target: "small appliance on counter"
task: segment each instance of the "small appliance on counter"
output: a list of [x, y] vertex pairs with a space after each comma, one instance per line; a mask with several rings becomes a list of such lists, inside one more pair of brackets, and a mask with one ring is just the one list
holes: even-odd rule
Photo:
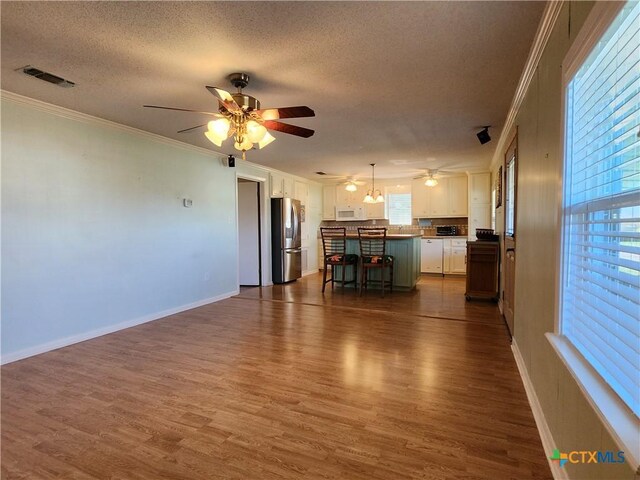
[[272, 245], [272, 279], [274, 284], [281, 284], [301, 278], [302, 274], [301, 224], [300, 208], [301, 204], [299, 200], [288, 198], [272, 198], [271, 203]]
[[436, 226], [436, 236], [457, 236], [458, 234], [458, 227], [453, 225], [449, 225], [447, 226]]

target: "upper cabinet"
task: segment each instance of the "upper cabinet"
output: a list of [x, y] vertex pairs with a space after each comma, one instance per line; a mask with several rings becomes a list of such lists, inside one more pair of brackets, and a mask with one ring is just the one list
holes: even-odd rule
[[437, 186], [431, 187], [424, 186], [424, 179], [413, 180], [412, 184], [412, 217], [417, 218], [448, 217], [462, 217], [467, 216], [467, 180], [466, 176], [458, 176], [460, 177], [439, 178]]
[[490, 173], [480, 173], [478, 174], [470, 174], [469, 179], [469, 203], [474, 204], [478, 204], [491, 203], [490, 197], [491, 193], [491, 184]]
[[476, 228], [491, 228], [491, 178], [490, 173], [485, 173], [469, 174], [469, 212], [468, 235], [469, 240], [476, 240]]
[[468, 215], [468, 197], [467, 176], [461, 176], [459, 177], [452, 177], [448, 179], [449, 183], [449, 192], [448, 196], [449, 200], [449, 215], [454, 216], [463, 217]]
[[337, 187], [333, 187], [336, 192], [335, 197], [336, 199], [335, 204], [339, 206], [347, 206], [351, 207], [358, 206], [362, 203], [361, 192], [357, 191], [355, 192], [351, 192], [346, 190], [343, 185], [338, 185]]
[[323, 197], [322, 220], [335, 220], [336, 193], [336, 186], [323, 186]]
[[270, 196], [273, 198], [279, 198], [283, 197], [288, 198], [294, 198], [295, 192], [295, 181], [293, 178], [283, 175], [279, 173], [272, 172], [270, 175], [270, 188], [271, 186]]
[[[372, 204], [365, 204], [366, 219], [386, 219], [385, 210], [385, 203], [374, 203]], [[360, 199], [361, 204], [363, 199]]]
[[424, 218], [428, 217], [428, 203], [427, 199], [428, 197], [427, 190], [429, 187], [424, 186], [424, 179], [414, 179], [412, 182], [412, 187], [411, 191], [412, 197], [412, 216], [415, 218]]

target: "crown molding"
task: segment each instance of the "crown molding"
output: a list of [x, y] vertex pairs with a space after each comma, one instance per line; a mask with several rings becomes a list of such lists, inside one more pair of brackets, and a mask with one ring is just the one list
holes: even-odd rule
[[99, 125], [144, 137], [158, 142], [209, 156], [215, 156], [225, 160], [227, 156], [217, 152], [169, 138], [115, 122], [52, 104], [4, 90], [0, 90], [0, 98], [14, 103], [31, 107], [43, 112], [49, 113], [57, 116], [89, 124]]
[[534, 76], [541, 57], [547, 44], [565, 0], [552, 0], [547, 3], [544, 10], [530, 50], [505, 122], [499, 138], [497, 146], [492, 159], [490, 168], [492, 172], [498, 164], [502, 162], [503, 153], [504, 148], [508, 144], [517, 114], [521, 106], [527, 91]]

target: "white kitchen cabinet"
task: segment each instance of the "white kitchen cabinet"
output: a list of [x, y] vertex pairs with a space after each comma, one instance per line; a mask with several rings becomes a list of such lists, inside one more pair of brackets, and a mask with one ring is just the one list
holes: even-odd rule
[[456, 217], [462, 217], [467, 216], [468, 210], [468, 188], [466, 175], [463, 177], [452, 177], [448, 179], [448, 186], [449, 190], [448, 195], [449, 200], [448, 207], [448, 215]]
[[490, 194], [491, 196], [491, 176], [489, 172], [485, 173], [469, 174], [469, 204], [486, 204], [491, 203]]
[[443, 269], [443, 240], [437, 239], [421, 239], [421, 272], [426, 273], [442, 273]]
[[444, 240], [443, 249], [443, 273], [448, 274], [466, 274], [466, 239], [460, 238], [448, 238]]
[[336, 193], [336, 186], [324, 186], [323, 191], [322, 220], [335, 220]]
[[338, 185], [340, 186], [335, 187], [336, 191], [335, 202], [337, 206], [346, 206], [353, 207], [358, 206], [363, 203], [361, 202], [365, 195], [361, 195], [359, 191], [353, 192], [347, 191], [343, 185]]
[[294, 193], [293, 198], [299, 200], [303, 205], [307, 205], [308, 191], [308, 185], [305, 183], [299, 181], [295, 181]]
[[284, 176], [280, 174], [276, 173], [270, 173], [270, 196], [273, 198], [279, 198], [284, 197]]
[[450, 266], [449, 273], [454, 274], [466, 274], [466, 247], [453, 247], [451, 251]]
[[475, 240], [476, 238], [476, 229], [480, 228], [483, 229], [491, 229], [491, 204], [470, 204], [470, 214], [468, 220], [468, 235], [470, 239]]
[[365, 204], [366, 219], [386, 219], [385, 210], [385, 203], [375, 203], [373, 204]]
[[284, 176], [286, 177], [283, 177], [283, 196], [286, 198], [294, 198], [295, 192], [295, 181], [293, 178]]
[[464, 175], [455, 177], [439, 178], [437, 186], [431, 187], [424, 186], [424, 179], [414, 180], [412, 183], [412, 217], [417, 218], [458, 217], [463, 217], [467, 216], [468, 210], [468, 194], [467, 179]]
[[270, 174], [270, 196], [273, 198], [295, 198], [295, 180], [292, 178], [275, 172]]
[[429, 189], [427, 195], [428, 201], [428, 212], [430, 217], [443, 217], [448, 216], [449, 190], [449, 179], [443, 178], [438, 180], [438, 184], [433, 187], [425, 187]]
[[428, 194], [427, 189], [430, 188], [424, 185], [424, 179], [417, 179], [412, 181], [411, 191], [412, 199], [412, 218], [423, 218], [428, 217], [428, 209], [427, 200]]
[[476, 238], [476, 228], [491, 228], [491, 175], [488, 173], [475, 173], [469, 175], [469, 204], [468, 227], [468, 238], [473, 242]]

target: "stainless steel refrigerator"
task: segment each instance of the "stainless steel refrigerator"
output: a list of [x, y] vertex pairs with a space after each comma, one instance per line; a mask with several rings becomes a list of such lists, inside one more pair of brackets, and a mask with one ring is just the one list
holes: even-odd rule
[[273, 198], [271, 203], [272, 247], [272, 274], [273, 282], [277, 284], [289, 282], [301, 277], [302, 271], [301, 228], [300, 201], [289, 198]]

